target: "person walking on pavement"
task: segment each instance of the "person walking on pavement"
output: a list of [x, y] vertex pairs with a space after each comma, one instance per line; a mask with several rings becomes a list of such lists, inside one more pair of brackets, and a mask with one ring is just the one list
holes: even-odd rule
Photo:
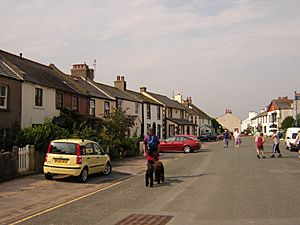
[[144, 152], [144, 157], [145, 155], [149, 163], [149, 161], [153, 161], [153, 162], [159, 159], [159, 153], [158, 149], [159, 141], [158, 137], [154, 134], [154, 132], [153, 128], [150, 127], [148, 130], [148, 134], [146, 137], [145, 135], [143, 148]]
[[[260, 134], [257, 139], [256, 144], [257, 158], [261, 159], [260, 158], [263, 157], [261, 158], [267, 158], [264, 155], [264, 146], [263, 146], [265, 139], [264, 141], [263, 133], [260, 133]], [[261, 153], [261, 157], [260, 157], [260, 153]]]
[[229, 133], [225, 128], [225, 131], [223, 135], [224, 135], [223, 140], [224, 138], [224, 148], [228, 148], [229, 138]]
[[235, 140], [235, 147], [240, 147], [240, 141], [241, 143], [239, 130], [240, 129], [236, 129], [233, 135]]
[[281, 158], [282, 157], [281, 152], [279, 148], [280, 140], [280, 135], [279, 131], [274, 131], [274, 132], [271, 138], [272, 138], [273, 142], [273, 146], [272, 149], [273, 147], [272, 153], [273, 153], [270, 158], [274, 158], [277, 151], [278, 155], [278, 158]]

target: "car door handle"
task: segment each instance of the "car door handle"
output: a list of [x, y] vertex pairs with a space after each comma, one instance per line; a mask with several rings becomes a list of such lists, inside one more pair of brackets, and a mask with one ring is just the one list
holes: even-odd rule
[[98, 160], [100, 157], [97, 157]]
[[87, 159], [90, 159], [90, 157], [87, 157]]

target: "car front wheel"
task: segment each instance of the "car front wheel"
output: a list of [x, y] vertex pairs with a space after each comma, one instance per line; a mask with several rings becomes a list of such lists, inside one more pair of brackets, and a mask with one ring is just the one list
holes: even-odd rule
[[79, 182], [85, 183], [87, 180], [88, 176], [88, 172], [87, 168], [84, 168], [78, 178]]
[[105, 168], [103, 172], [103, 175], [109, 175], [110, 174], [112, 170], [112, 166], [110, 162], [107, 162], [105, 166]]
[[191, 151], [191, 150], [190, 146], [185, 146], [183, 150], [185, 153], [190, 153]]

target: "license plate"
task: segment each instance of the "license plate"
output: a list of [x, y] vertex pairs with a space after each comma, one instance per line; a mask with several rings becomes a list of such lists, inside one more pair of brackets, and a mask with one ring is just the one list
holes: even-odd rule
[[68, 160], [66, 159], [54, 159], [54, 162], [57, 163], [68, 163]]

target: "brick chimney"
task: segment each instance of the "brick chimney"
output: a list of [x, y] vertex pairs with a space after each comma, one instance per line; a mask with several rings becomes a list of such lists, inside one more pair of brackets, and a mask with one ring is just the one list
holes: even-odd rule
[[94, 70], [90, 68], [89, 67], [88, 65], [84, 63], [85, 64], [74, 64], [72, 69], [71, 70], [71, 74], [72, 76], [83, 77], [86, 79], [94, 80]]
[[145, 92], [147, 92], [147, 88], [143, 86], [141, 87], [140, 88], [140, 93]]
[[124, 76], [117, 76], [117, 80], [115, 81], [114, 82], [114, 86], [118, 89], [124, 91], [126, 90], [126, 82], [124, 78]]

